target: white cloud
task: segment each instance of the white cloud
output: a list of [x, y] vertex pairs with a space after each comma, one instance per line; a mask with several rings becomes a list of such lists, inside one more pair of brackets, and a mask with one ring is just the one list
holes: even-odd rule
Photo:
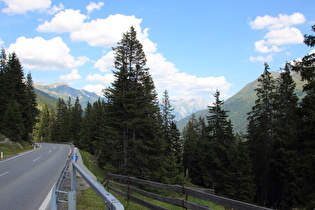
[[140, 24], [142, 20], [137, 18], [134, 16], [127, 16], [119, 14], [115, 15], [111, 15], [105, 19], [97, 19], [83, 24], [83, 26], [78, 30], [72, 31], [70, 34], [71, 39], [75, 41], [83, 41], [87, 42], [91, 46], [100, 46], [108, 48], [115, 46], [122, 36], [122, 34], [129, 30], [130, 26], [134, 26], [139, 33], [142, 30], [137, 30], [140, 28]]
[[95, 62], [94, 67], [99, 69], [102, 72], [107, 72], [112, 70], [113, 69], [114, 53], [115, 52], [111, 51], [110, 52], [103, 56], [99, 60]]
[[102, 90], [105, 89], [105, 86], [104, 86], [100, 84], [96, 84], [98, 85], [87, 85], [82, 88], [85, 90], [91, 92], [95, 92], [97, 95], [102, 96], [103, 96], [103, 94]]
[[[264, 17], [259, 16], [253, 21], [249, 23], [252, 28], [257, 30], [258, 29], [266, 29], [270, 32], [267, 32], [263, 39], [255, 42], [255, 50], [261, 53], [269, 53], [273, 52], [274, 53], [286, 50], [286, 46], [283, 45], [296, 44], [303, 43], [304, 38], [300, 30], [295, 27], [290, 27], [290, 26], [304, 23], [306, 20], [303, 14], [299, 13], [294, 13], [291, 15], [285, 15], [281, 14], [277, 17], [273, 17], [268, 15], [262, 16]], [[269, 55], [264, 57], [262, 56], [253, 57], [253, 56], [248, 59], [253, 62], [256, 61], [261, 61], [268, 62], [272, 61], [272, 57], [273, 56]], [[278, 47], [282, 45], [283, 47]]]
[[274, 30], [293, 25], [304, 23], [306, 20], [304, 15], [300, 13], [294, 13], [291, 15], [287, 15], [279, 14], [279, 16], [278, 17], [274, 17], [267, 15], [263, 16], [259, 16], [253, 21], [252, 21], [249, 23], [253, 29], [260, 29], [267, 28], [270, 30]]
[[59, 78], [63, 80], [78, 80], [82, 78], [80, 74], [79, 74], [77, 69], [72, 69], [71, 73], [66, 75], [61, 75]]
[[256, 51], [263, 53], [276, 52], [282, 51], [284, 49], [280, 49], [278, 46], [274, 45], [268, 46], [268, 42], [264, 41], [266, 40], [261, 40], [256, 42], [255, 43], [255, 47]]
[[259, 56], [255, 57], [251, 56], [249, 59], [249, 61], [254, 62], [271, 62], [273, 59], [272, 55], [267, 55], [269, 56]]
[[147, 65], [150, 69], [151, 74], [154, 80], [157, 91], [161, 93], [166, 89], [171, 93], [173, 98], [194, 97], [201, 97], [209, 94], [217, 89], [221, 91], [227, 91], [231, 85], [226, 80], [223, 76], [219, 77], [198, 77], [195, 75], [191, 75], [187, 73], [183, 72], [182, 73], [176, 68], [174, 64], [166, 60], [161, 53], [148, 53], [147, 56]]
[[[199, 77], [186, 73], [182, 73], [176, 68], [174, 64], [166, 60], [166, 58], [161, 54], [157, 52], [157, 44], [153, 42], [149, 39], [148, 28], [142, 30], [140, 25], [143, 20], [132, 16], [128, 16], [120, 14], [111, 15], [104, 19], [94, 19], [87, 22], [87, 16], [83, 15], [78, 11], [70, 13], [70, 10], [65, 10], [63, 18], [59, 17], [61, 12], [55, 15], [55, 16], [50, 22], [46, 22], [38, 27], [38, 30], [42, 31], [57, 32], [69, 32], [70, 36], [73, 41], [82, 41], [86, 42], [91, 46], [100, 46], [106, 48], [114, 47], [121, 38], [123, 33], [129, 31], [131, 25], [133, 26], [137, 32], [138, 39], [143, 45], [143, 49], [146, 54], [147, 62], [147, 67], [149, 67], [156, 86], [157, 92], [161, 94], [166, 88], [170, 91], [174, 97], [195, 97], [209, 95], [217, 89], [221, 91], [227, 91], [231, 85], [226, 80], [224, 77]], [[94, 67], [98, 69], [102, 72], [108, 72], [113, 69], [114, 52], [110, 51], [95, 62]], [[86, 81], [99, 82], [108, 86], [114, 81], [114, 76], [111, 74], [100, 75], [100, 74], [87, 75]], [[72, 28], [66, 28], [69, 26], [63, 26], [63, 21], [69, 19], [70, 16], [75, 19], [76, 27]]]
[[282, 45], [287, 44], [292, 44], [303, 43], [304, 37], [299, 29], [298, 29], [294, 27], [287, 27], [277, 30], [273, 30], [266, 34], [264, 38], [266, 39], [268, 44]]
[[90, 3], [86, 8], [89, 15], [93, 10], [98, 9], [96, 10], [100, 10], [100, 8], [105, 4], [102, 2], [98, 2], [97, 4], [94, 2], [90, 2]]
[[97, 82], [101, 82], [101, 83], [109, 85], [114, 82], [114, 78], [115, 78], [113, 74], [106, 74], [103, 76], [99, 74], [94, 74], [92, 75], [88, 75], [86, 79], [88, 81]]
[[4, 43], [1, 39], [0, 37], [0, 45], [3, 45]]
[[75, 58], [69, 54], [70, 50], [60, 37], [56, 37], [50, 40], [46, 40], [41, 37], [29, 38], [19, 37], [16, 42], [10, 45], [8, 49], [9, 53], [15, 51], [23, 64], [24, 67], [29, 69], [50, 70], [64, 70], [74, 68], [82, 65], [89, 60], [86, 56]]
[[84, 19], [87, 19], [87, 16], [80, 13], [80, 10], [67, 9], [64, 11], [62, 11], [58, 13], [54, 16], [50, 22], [46, 21], [42, 24], [38, 26], [36, 30], [40, 32], [54, 32], [59, 33], [66, 32], [70, 32], [74, 31], [79, 30], [82, 28]]
[[59, 3], [59, 6], [55, 5], [50, 8], [46, 10], [47, 14], [52, 15], [62, 10], [64, 10], [64, 5], [61, 3]]
[[7, 8], [2, 8], [2, 12], [9, 14], [24, 14], [28, 11], [35, 11], [37, 10], [42, 11], [47, 9], [50, 8], [51, 2], [50, 0], [35, 0], [37, 1], [31, 0], [1, 0], [6, 4]]

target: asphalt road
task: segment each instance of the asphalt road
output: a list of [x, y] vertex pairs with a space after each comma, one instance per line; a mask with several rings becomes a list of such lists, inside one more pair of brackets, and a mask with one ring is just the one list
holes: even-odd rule
[[41, 148], [28, 152], [18, 156], [0, 161], [0, 209], [11, 210], [37, 210], [41, 206], [47, 195], [57, 181], [65, 164], [70, 151], [70, 147], [66, 145], [52, 144], [42, 144]]

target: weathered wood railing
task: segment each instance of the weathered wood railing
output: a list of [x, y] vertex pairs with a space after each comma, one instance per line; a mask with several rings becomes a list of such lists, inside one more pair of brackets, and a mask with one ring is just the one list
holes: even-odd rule
[[[110, 190], [132, 201], [151, 209], [167, 209], [139, 198], [131, 194], [131, 191], [159, 201], [181, 207], [189, 209], [210, 209], [209, 207], [204, 205], [193, 203], [188, 201], [188, 196], [191, 196], [227, 207], [235, 209], [262, 210], [267, 210], [268, 208], [263, 207], [227, 198], [215, 195], [210, 193], [206, 193], [198, 190], [182, 186], [176, 185], [171, 185], [145, 180], [140, 179], [132, 177], [109, 173], [105, 186]], [[175, 192], [180, 193], [186, 195], [186, 199], [175, 198], [171, 198], [149, 192], [137, 188], [130, 185], [133, 184], [147, 186], [162, 190], [166, 190]], [[119, 179], [121, 183], [116, 182], [112, 181], [112, 177], [113, 178]], [[117, 188], [124, 189], [126, 192], [117, 189]]]

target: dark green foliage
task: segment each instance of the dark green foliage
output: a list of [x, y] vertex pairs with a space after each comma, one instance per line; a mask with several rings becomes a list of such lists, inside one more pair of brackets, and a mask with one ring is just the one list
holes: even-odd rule
[[268, 64], [265, 64], [264, 72], [259, 79], [259, 83], [258, 88], [255, 89], [257, 95], [257, 99], [250, 113], [248, 118], [249, 122], [248, 129], [248, 139], [249, 147], [253, 161], [254, 171], [257, 188], [257, 202], [260, 204], [266, 204], [268, 200], [268, 195], [270, 183], [271, 144], [273, 140], [274, 126], [274, 111], [273, 113], [274, 103], [275, 81], [272, 77], [270, 73]]
[[187, 178], [191, 180], [192, 183], [199, 185], [204, 185], [204, 179], [202, 171], [203, 167], [202, 162], [203, 156], [202, 152], [204, 148], [203, 146], [206, 140], [206, 127], [204, 119], [200, 118], [197, 120], [193, 114], [188, 123], [185, 127], [182, 133], [183, 143], [184, 141], [183, 152], [183, 162], [185, 174]]
[[[295, 144], [298, 155], [298, 163], [297, 167], [295, 171], [299, 177], [300, 181], [299, 185], [297, 189], [298, 194], [296, 199], [299, 205], [305, 206], [307, 209], [311, 209], [315, 208], [315, 170], [314, 172], [315, 164], [315, 97], [315, 53], [304, 56], [301, 61], [296, 61], [293, 66], [293, 70], [300, 73], [302, 80], [307, 81], [303, 88], [307, 95], [303, 99], [301, 103], [300, 109], [298, 113], [299, 122], [297, 132], [298, 130], [298, 135], [297, 140]], [[305, 35], [305, 39], [304, 41], [307, 46], [311, 47], [315, 46], [315, 35]], [[315, 25], [311, 27], [315, 33]]]
[[11, 139], [14, 139], [14, 141], [21, 141], [25, 130], [24, 125], [23, 119], [20, 109], [21, 111], [20, 106], [17, 100], [11, 100], [9, 103], [5, 112], [2, 119], [3, 125], [5, 126], [2, 131], [3, 134]]
[[78, 96], [75, 101], [74, 106], [72, 106], [70, 110], [69, 123], [69, 127], [71, 135], [70, 140], [72, 142], [75, 144], [79, 143], [81, 125], [82, 121], [82, 115], [83, 111], [79, 101], [79, 100]]
[[39, 119], [37, 124], [35, 128], [35, 136], [36, 140], [47, 141], [49, 141], [51, 138], [52, 126], [53, 126], [54, 118], [55, 117], [52, 109], [51, 111], [46, 104], [45, 104], [39, 116]]
[[216, 194], [232, 198], [249, 202], [253, 202], [255, 192], [255, 188], [253, 180], [252, 165], [247, 146], [241, 137], [236, 138], [232, 132], [233, 128], [231, 123], [228, 119], [227, 111], [222, 109], [223, 101], [219, 99], [220, 94], [218, 90], [214, 95], [215, 99], [213, 106], [209, 106], [208, 127], [201, 117], [197, 121], [193, 115], [183, 132], [184, 148], [183, 158], [186, 175], [192, 182], [192, 183], [215, 189]]
[[163, 129], [163, 134], [166, 141], [165, 158], [166, 156], [165, 166], [163, 167], [164, 173], [162, 177], [162, 182], [169, 184], [183, 184], [185, 179], [184, 178], [182, 159], [182, 146], [180, 140], [180, 133], [177, 128], [176, 123], [174, 119], [176, 117], [172, 113], [173, 109], [170, 102], [169, 96], [167, 90], [164, 93], [161, 106], [162, 123]]
[[109, 126], [113, 128], [118, 135], [118, 141], [123, 149], [123, 153], [122, 164], [118, 167], [122, 169], [124, 174], [131, 174], [138, 177], [145, 178], [158, 179], [164, 157], [165, 142], [162, 133], [160, 115], [154, 83], [148, 70], [145, 66], [146, 62], [145, 55], [142, 48], [142, 44], [137, 39], [136, 32], [132, 26], [129, 31], [124, 34], [122, 40], [119, 42], [117, 47], [113, 48], [115, 55], [114, 66], [116, 70], [114, 71], [115, 80], [111, 87], [105, 90], [105, 95], [108, 99], [108, 108]]
[[[36, 100], [36, 96], [34, 90], [32, 78], [30, 72], [27, 76], [27, 79], [25, 80], [23, 69], [17, 56], [14, 52], [7, 57], [4, 49], [2, 49], [0, 59], [1, 59], [0, 68], [0, 85], [1, 89], [0, 98], [1, 102], [0, 109], [0, 132], [6, 134], [11, 140], [15, 141], [28, 140], [29, 135], [32, 131], [35, 124], [35, 120], [38, 113]], [[14, 133], [15, 128], [12, 128], [12, 122], [16, 122], [21, 122], [21, 125], [17, 125], [16, 131], [17, 133]], [[17, 119], [12, 118], [11, 121], [5, 118], [9, 116], [12, 117], [17, 117]], [[19, 112], [14, 116], [12, 112], [13, 110]], [[17, 131], [21, 129], [21, 133]]]

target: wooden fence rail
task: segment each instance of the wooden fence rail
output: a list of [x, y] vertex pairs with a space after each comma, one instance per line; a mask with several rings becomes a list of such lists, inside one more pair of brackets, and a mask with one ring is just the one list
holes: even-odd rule
[[[207, 193], [194, 189], [178, 185], [171, 185], [145, 180], [140, 179], [132, 177], [109, 173], [106, 185], [108, 189], [113, 191], [123, 196], [129, 200], [131, 200], [144, 206], [151, 209], [165, 209], [149, 202], [136, 197], [130, 194], [130, 192], [134, 192], [145, 196], [162, 202], [189, 209], [196, 210], [201, 210], [210, 209], [210, 207], [199, 204], [193, 203], [183, 199], [177, 198], [171, 198], [159, 195], [139, 189], [129, 184], [134, 184], [147, 186], [152, 187], [158, 189], [171, 191], [183, 194], [187, 196], [185, 197], [191, 196], [214, 203], [227, 207], [235, 209], [254, 210], [270, 210], [267, 208], [235, 200], [219, 196], [212, 194]], [[120, 184], [109, 179], [114, 178], [121, 180], [119, 181], [126, 184]], [[127, 190], [127, 193], [119, 190], [113, 187]]]

